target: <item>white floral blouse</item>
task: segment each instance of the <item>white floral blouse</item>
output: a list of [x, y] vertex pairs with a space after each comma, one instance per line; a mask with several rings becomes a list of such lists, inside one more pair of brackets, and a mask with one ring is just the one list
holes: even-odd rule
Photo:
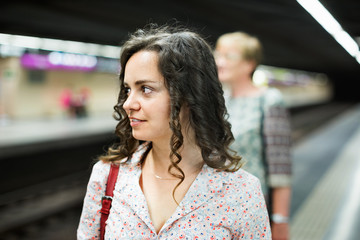
[[[187, 193], [173, 214], [162, 227], [160, 231], [156, 233], [149, 214], [145, 197], [139, 185], [139, 178], [141, 174], [141, 161], [142, 156], [150, 146], [149, 142], [141, 145], [128, 161], [120, 166], [118, 178], [115, 188], [113, 200], [106, 228], [105, 239], [229, 239], [271, 239], [271, 232], [265, 202], [258, 179], [252, 175], [241, 169], [235, 173], [219, 171], [205, 165], [192, 184]], [[110, 165], [101, 161], [95, 164], [89, 181], [77, 234], [78, 239], [99, 239], [101, 199], [105, 191]]]

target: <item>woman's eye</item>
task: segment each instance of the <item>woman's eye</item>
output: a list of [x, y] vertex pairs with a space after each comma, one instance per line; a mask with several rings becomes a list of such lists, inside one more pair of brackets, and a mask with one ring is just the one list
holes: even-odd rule
[[125, 94], [127, 94], [127, 96], [130, 92], [130, 88], [126, 87], [124, 89]]
[[152, 89], [148, 87], [144, 86], [145, 87], [142, 87], [144, 93], [147, 94], [151, 93], [152, 91]]

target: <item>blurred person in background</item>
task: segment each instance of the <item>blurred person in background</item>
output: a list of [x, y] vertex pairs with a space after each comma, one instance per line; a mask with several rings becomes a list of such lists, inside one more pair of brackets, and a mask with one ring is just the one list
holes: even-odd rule
[[72, 117], [74, 116], [74, 112], [72, 107], [73, 97], [73, 93], [71, 89], [69, 88], [64, 88], [60, 94], [60, 102], [61, 106], [67, 117]]
[[227, 115], [222, 87], [217, 75], [216, 64], [210, 46], [197, 34], [180, 28], [151, 27], [136, 31], [122, 47], [119, 97], [115, 110], [118, 123], [116, 130], [120, 142], [109, 149], [94, 166], [89, 182], [78, 229], [78, 239], [99, 239], [100, 231], [100, 211], [111, 164], [120, 165], [117, 181], [113, 193], [111, 209], [106, 222], [105, 239], [175, 239], [179, 238], [194, 239], [271, 239], [271, 232], [266, 205], [259, 180], [241, 168], [241, 158], [228, 148], [233, 139], [229, 123], [226, 119]]
[[76, 118], [83, 118], [88, 116], [88, 104], [90, 93], [89, 89], [86, 87], [82, 87], [74, 97], [72, 103], [74, 110]]
[[253, 75], [262, 58], [262, 46], [258, 39], [243, 32], [234, 32], [221, 35], [216, 43], [214, 54], [218, 70], [219, 79], [229, 91], [225, 96], [227, 109], [235, 141], [230, 147], [243, 157], [245, 161], [244, 169], [253, 174], [260, 179], [263, 192], [267, 200], [268, 209], [271, 219], [272, 235], [274, 240], [283, 239], [289, 239], [289, 226], [288, 222], [291, 192], [291, 132], [289, 120], [289, 114], [284, 104], [282, 94], [276, 88], [259, 87], [253, 84]]

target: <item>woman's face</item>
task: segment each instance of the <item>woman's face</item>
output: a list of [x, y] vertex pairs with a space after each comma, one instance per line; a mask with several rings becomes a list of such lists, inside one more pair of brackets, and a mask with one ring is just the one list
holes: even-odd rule
[[235, 83], [238, 79], [242, 79], [250, 76], [253, 70], [253, 65], [251, 62], [244, 60], [242, 56], [241, 51], [237, 45], [232, 41], [223, 40], [218, 42], [216, 46], [215, 52], [214, 54], [218, 71], [219, 81], [226, 83]]
[[170, 106], [170, 98], [169, 93], [164, 83], [164, 78], [158, 69], [158, 56], [156, 52], [152, 51], [139, 51], [132, 56], [128, 61], [125, 67], [124, 82], [126, 92], [128, 96], [123, 106], [129, 118], [132, 129], [132, 133], [135, 139], [154, 142], [159, 141], [169, 141], [172, 134], [169, 126]]

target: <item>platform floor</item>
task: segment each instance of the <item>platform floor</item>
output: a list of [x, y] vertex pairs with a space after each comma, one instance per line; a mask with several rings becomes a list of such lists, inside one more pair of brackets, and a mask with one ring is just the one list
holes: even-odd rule
[[[291, 240], [355, 240], [360, 239], [360, 139], [360, 103], [329, 121], [302, 139], [293, 146], [293, 189], [291, 207]], [[0, 149], [10, 145], [25, 144], [88, 134], [94, 134], [106, 131], [113, 132], [116, 123], [110, 115], [103, 117], [95, 117], [66, 121], [61, 120], [29, 122], [9, 122], [0, 126]], [[64, 224], [58, 223], [55, 228], [51, 229], [48, 236], [54, 236], [56, 232], [69, 234], [68, 239], [75, 239], [75, 233], [79, 218], [78, 214], [73, 214]], [[47, 230], [41, 229], [42, 236], [46, 235]], [[47, 239], [39, 237], [25, 239]]]
[[355, 240], [360, 239], [360, 135], [360, 105], [356, 105], [355, 107], [339, 116], [320, 128], [294, 147], [293, 152], [294, 173], [293, 184], [293, 192], [291, 212], [291, 240]]
[[4, 148], [19, 145], [39, 143], [49, 141], [57, 140], [61, 141], [61, 140], [83, 136], [89, 136], [105, 132], [113, 132], [117, 122], [112, 117], [111, 112], [109, 114], [76, 119], [77, 118], [71, 119], [45, 119], [23, 120], [4, 120], [0, 121], [0, 148]]

